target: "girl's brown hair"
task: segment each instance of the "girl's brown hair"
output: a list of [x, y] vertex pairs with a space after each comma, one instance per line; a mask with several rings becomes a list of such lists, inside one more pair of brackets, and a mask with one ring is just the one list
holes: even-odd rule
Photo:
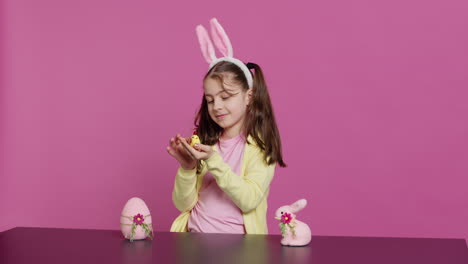
[[[250, 63], [255, 71], [253, 75], [253, 88], [251, 99], [246, 111], [245, 125], [243, 127], [246, 138], [250, 135], [258, 146], [264, 153], [264, 160], [269, 165], [277, 163], [282, 167], [286, 167], [282, 157], [282, 151], [280, 138], [264, 76], [259, 65]], [[223, 129], [211, 119], [208, 110], [208, 105], [205, 96], [202, 96], [202, 103], [194, 121], [196, 127], [196, 131], [202, 143], [208, 145], [213, 145], [218, 141]], [[242, 70], [236, 65], [230, 62], [225, 61], [221, 61], [208, 71], [203, 80], [211, 78], [219, 81], [225, 91], [223, 83], [225, 78], [229, 77], [233, 82], [241, 85], [244, 92], [248, 91], [248, 85], [247, 80]], [[200, 162], [198, 162], [197, 171], [201, 170]]]

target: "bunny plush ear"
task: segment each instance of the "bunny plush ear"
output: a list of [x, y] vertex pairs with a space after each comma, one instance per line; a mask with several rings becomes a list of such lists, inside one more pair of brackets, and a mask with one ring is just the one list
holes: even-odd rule
[[201, 24], [196, 27], [196, 31], [200, 45], [202, 53], [205, 59], [209, 63], [209, 70], [220, 61], [227, 61], [232, 63], [238, 66], [243, 72], [246, 77], [249, 89], [253, 87], [253, 75], [245, 64], [240, 60], [233, 57], [233, 49], [229, 38], [223, 28], [219, 23], [215, 17], [210, 20], [212, 38], [217, 49], [222, 53], [223, 57], [217, 58], [215, 52], [213, 44], [206, 30]]
[[233, 51], [231, 43], [229, 38], [225, 31], [216, 18], [212, 18], [210, 21], [211, 27], [211, 33], [213, 41], [215, 45], [224, 57], [233, 57]]
[[301, 210], [307, 205], [307, 201], [305, 199], [301, 199], [297, 201], [291, 205], [290, 204], [291, 212], [294, 213], [295, 213]]
[[217, 59], [215, 55], [215, 51], [213, 45], [209, 36], [206, 30], [201, 24], [196, 27], [196, 31], [200, 45], [201, 50], [203, 55], [205, 59], [208, 63], [209, 64], [213, 61]]

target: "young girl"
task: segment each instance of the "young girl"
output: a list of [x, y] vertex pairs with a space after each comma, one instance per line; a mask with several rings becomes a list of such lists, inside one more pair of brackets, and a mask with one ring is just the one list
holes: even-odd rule
[[[171, 232], [190, 232], [268, 234], [266, 218], [267, 202], [270, 183], [273, 177], [276, 164], [285, 167], [282, 157], [280, 139], [269, 96], [261, 68], [257, 64], [251, 63], [246, 64], [232, 57], [232, 48], [228, 38], [220, 24], [214, 17], [211, 21], [213, 38], [219, 50], [225, 55], [221, 58], [216, 58], [211, 42], [204, 28], [199, 24], [197, 31], [203, 54], [210, 67], [203, 80], [204, 95], [200, 109], [195, 119], [196, 133], [203, 144], [190, 145], [191, 140], [178, 135], [170, 140], [170, 146], [166, 150], [181, 164], [176, 176], [172, 197], [176, 208], [183, 212], [173, 221]], [[254, 69], [254, 75], [249, 69]]]

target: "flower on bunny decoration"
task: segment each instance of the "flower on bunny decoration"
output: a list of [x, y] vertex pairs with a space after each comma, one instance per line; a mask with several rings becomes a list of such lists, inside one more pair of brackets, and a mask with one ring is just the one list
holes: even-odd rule
[[296, 225], [294, 221], [293, 217], [290, 213], [284, 212], [281, 213], [281, 218], [277, 218], [280, 222], [280, 229], [283, 236], [287, 235], [286, 234], [286, 229], [288, 226], [294, 238], [296, 236], [295, 227]]
[[290, 223], [292, 219], [291, 214], [287, 213], [284, 213], [281, 217], [281, 222], [285, 224], [286, 224]]

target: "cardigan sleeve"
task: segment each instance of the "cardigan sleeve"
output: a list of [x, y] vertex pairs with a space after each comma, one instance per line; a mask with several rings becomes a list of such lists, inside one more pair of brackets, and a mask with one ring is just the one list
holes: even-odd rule
[[172, 199], [175, 206], [179, 211], [184, 212], [190, 210], [194, 206], [198, 199], [198, 195], [196, 189], [196, 180], [197, 182], [196, 168], [190, 170], [186, 170], [181, 167], [180, 166], [176, 174], [174, 186], [172, 194]]
[[244, 213], [246, 213], [256, 208], [264, 198], [267, 193], [274, 174], [276, 164], [269, 165], [264, 161], [262, 152], [258, 148], [254, 148], [248, 160], [245, 168], [244, 177], [241, 177], [232, 171], [231, 167], [225, 162], [218, 152], [214, 152], [212, 156], [205, 161], [208, 169], [212, 174], [218, 185]]

